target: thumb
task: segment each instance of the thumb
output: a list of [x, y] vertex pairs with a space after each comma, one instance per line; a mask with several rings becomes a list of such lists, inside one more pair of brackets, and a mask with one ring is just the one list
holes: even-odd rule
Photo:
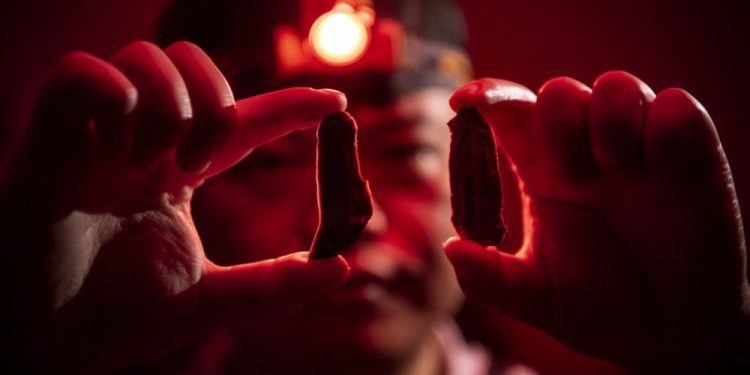
[[460, 285], [467, 298], [473, 302], [494, 309], [539, 328], [547, 328], [549, 321], [549, 303], [546, 277], [540, 265], [527, 258], [497, 251], [493, 247], [485, 248], [473, 242], [452, 237], [444, 246], [446, 254], [453, 266]]
[[288, 313], [340, 285], [348, 278], [349, 266], [342, 256], [324, 260], [308, 260], [308, 252], [297, 252], [274, 259], [228, 267], [212, 266], [201, 280], [200, 325], [209, 327], [255, 321]]

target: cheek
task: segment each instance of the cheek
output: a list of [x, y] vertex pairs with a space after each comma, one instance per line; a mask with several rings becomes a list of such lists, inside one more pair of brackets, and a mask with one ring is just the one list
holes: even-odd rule
[[372, 347], [377, 351], [394, 356], [403, 355], [403, 353], [407, 353], [417, 347], [426, 334], [430, 332], [431, 327], [434, 323], [432, 314], [427, 314], [423, 311], [405, 311], [397, 315], [395, 314], [368, 327], [365, 334]]
[[433, 219], [432, 223], [434, 235], [440, 238], [441, 244], [451, 236], [454, 236], [456, 233], [451, 221], [452, 209], [450, 198], [451, 193], [448, 172], [446, 167], [433, 183], [436, 191], [436, 198], [433, 203], [431, 208], [432, 210], [431, 214]]
[[427, 293], [429, 304], [439, 313], [452, 312], [456, 310], [463, 299], [453, 268], [443, 250], [442, 244], [449, 238], [456, 234], [450, 219], [451, 209], [448, 198], [415, 211], [415, 215], [420, 216], [414, 221], [424, 223], [424, 231], [430, 244], [430, 255], [425, 258], [428, 270]]
[[441, 250], [433, 265], [434, 271], [431, 276], [435, 279], [430, 284], [429, 293], [430, 299], [436, 307], [436, 311], [440, 313], [456, 313], [460, 307], [464, 297], [455, 274], [453, 267], [441, 248]]
[[[443, 250], [442, 245], [447, 239], [456, 234], [450, 219], [452, 211], [449, 198], [449, 188], [446, 187], [445, 191], [439, 195], [440, 199], [429, 201], [409, 201], [405, 199], [394, 205], [401, 212], [397, 215], [401, 221], [393, 224], [404, 231], [403, 235], [413, 239], [422, 238], [423, 242], [419, 244], [412, 244], [413, 248], [423, 249], [422, 260], [426, 266], [427, 280], [426, 284], [428, 304], [435, 307], [439, 312], [454, 311], [463, 299], [453, 268]], [[411, 220], [404, 220], [410, 216]]]

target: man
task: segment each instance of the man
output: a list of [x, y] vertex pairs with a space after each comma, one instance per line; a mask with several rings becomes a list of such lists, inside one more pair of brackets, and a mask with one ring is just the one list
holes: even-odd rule
[[[31, 278], [24, 268], [17, 276], [33, 289], [18, 294], [21, 330], [29, 340], [21, 351], [30, 358], [38, 348], [42, 364], [99, 370], [159, 359], [205, 332], [234, 331], [235, 351], [218, 363], [261, 372], [310, 372], [439, 373], [450, 365], [449, 353], [432, 332], [461, 299], [440, 245], [450, 234], [446, 161], [449, 89], [421, 87], [379, 107], [360, 103], [349, 108], [359, 121], [363, 172], [373, 188], [376, 214], [361, 241], [343, 253], [351, 272], [347, 281], [343, 260], [304, 263], [287, 257], [275, 262], [221, 269], [205, 261], [188, 212], [192, 189], [236, 162], [253, 147], [291, 130], [313, 126], [324, 114], [344, 108], [340, 94], [299, 89], [245, 100], [233, 112], [233, 97], [210, 60], [191, 44], [178, 43], [162, 51], [140, 42], [123, 49], [109, 64], [80, 54], [69, 57], [39, 104], [26, 155], [19, 159], [3, 208], [3, 249], [26, 247], [35, 252], [25, 258], [13, 253], [12, 262], [38, 271]], [[702, 370], [728, 361], [741, 347], [747, 286], [743, 265], [744, 244], [726, 166], [714, 129], [698, 104], [683, 92], [673, 89], [654, 97], [647, 86], [628, 74], [616, 72], [603, 75], [591, 89], [569, 79], [551, 80], [536, 96], [522, 86], [499, 80], [480, 80], [459, 90], [450, 102], [454, 107], [477, 106], [492, 125], [500, 145], [517, 167], [533, 209], [534, 226], [520, 255], [515, 257], [454, 240], [446, 248], [466, 295], [535, 325], [578, 349], [636, 371]], [[268, 144], [196, 192], [194, 212], [205, 233], [206, 251], [222, 264], [245, 263], [304, 249], [315, 226], [313, 143], [309, 129]], [[311, 302], [287, 317], [278, 315], [307, 301]], [[704, 264], [707, 248], [716, 256]], [[45, 186], [57, 187], [48, 194], [39, 194]], [[282, 301], [267, 296], [278, 290]], [[58, 352], [61, 342], [73, 343]]]
[[[450, 193], [447, 168], [449, 136], [446, 124], [453, 114], [446, 104], [451, 93], [469, 78], [468, 63], [461, 52], [411, 36], [402, 50], [396, 51], [399, 63], [388, 71], [355, 64], [343, 73], [305, 71], [295, 74], [278, 73], [278, 68], [236, 63], [248, 55], [277, 56], [268, 44], [270, 34], [244, 30], [243, 23], [219, 22], [232, 14], [239, 19], [255, 20], [249, 4], [228, 1], [229, 6], [213, 5], [184, 13], [179, 2], [167, 15], [165, 46], [179, 39], [191, 39], [206, 47], [215, 60], [234, 68], [226, 68], [235, 91], [249, 93], [286, 86], [323, 86], [345, 91], [351, 113], [359, 123], [358, 144], [362, 171], [373, 193], [375, 212], [360, 241], [342, 253], [351, 268], [349, 279], [342, 287], [284, 318], [232, 334], [235, 348], [227, 353], [230, 371], [270, 373], [412, 373], [441, 373], [450, 362], [433, 330], [450, 331], [449, 317], [456, 312], [462, 299], [455, 276], [442, 250], [442, 243], [454, 233], [450, 220]], [[307, 249], [316, 230], [318, 217], [315, 171], [316, 129], [306, 129], [258, 148], [246, 159], [196, 191], [192, 210], [209, 258], [228, 266], [282, 256], [291, 249]], [[294, 22], [293, 7], [266, 6], [261, 21], [268, 31], [275, 25]], [[429, 66], [447, 58], [458, 68], [454, 73]], [[189, 25], [217, 22], [209, 33]], [[486, 368], [490, 362], [485, 352], [476, 351], [475, 355]], [[386, 18], [388, 9], [377, 7], [377, 15]], [[197, 19], [185, 20], [183, 13], [197, 14]], [[232, 41], [214, 37], [232, 33]], [[179, 13], [179, 25], [169, 17]], [[186, 30], [174, 30], [180, 25], [188, 25]]]

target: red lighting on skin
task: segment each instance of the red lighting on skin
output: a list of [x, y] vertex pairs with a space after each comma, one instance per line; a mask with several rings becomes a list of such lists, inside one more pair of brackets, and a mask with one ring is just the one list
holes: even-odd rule
[[337, 3], [332, 10], [320, 16], [312, 25], [309, 36], [309, 42], [315, 55], [323, 61], [331, 65], [337, 66], [348, 65], [358, 60], [364, 53], [370, 41], [370, 27], [374, 21], [374, 12], [369, 8], [354, 10], [351, 5], [344, 3]]

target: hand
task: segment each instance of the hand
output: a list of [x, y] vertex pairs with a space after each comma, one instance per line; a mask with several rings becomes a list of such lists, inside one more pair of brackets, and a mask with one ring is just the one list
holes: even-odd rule
[[206, 258], [189, 210], [192, 191], [210, 176], [218, 174], [247, 155], [252, 148], [291, 131], [316, 125], [325, 114], [346, 109], [345, 96], [335, 91], [294, 88], [245, 99], [236, 103], [227, 82], [205, 53], [191, 43], [179, 42], [164, 50], [145, 42], [134, 42], [117, 53], [108, 63], [82, 52], [66, 55], [41, 95], [28, 130], [26, 142], [7, 179], [0, 212], [0, 246], [7, 271], [2, 279], [6, 300], [2, 318], [12, 329], [4, 343], [27, 365], [77, 372], [100, 372], [161, 357], [207, 329], [251, 322], [289, 311], [344, 282], [349, 270], [343, 258], [308, 262], [306, 253], [296, 253], [273, 260], [230, 267], [217, 267]]
[[631, 371], [716, 371], [715, 364], [729, 365], [743, 355], [741, 346], [748, 341], [748, 289], [745, 265], [745, 243], [731, 174], [712, 121], [701, 105], [683, 89], [666, 89], [656, 96], [646, 84], [625, 72], [610, 72], [600, 76], [591, 89], [569, 78], [552, 79], [540, 89], [538, 98], [521, 84], [491, 79], [475, 81], [458, 90], [450, 102], [455, 111], [463, 107], [477, 107], [492, 127], [497, 143], [515, 165], [528, 205], [525, 246], [513, 255], [460, 240], [449, 241], [446, 248], [467, 298], [493, 307], [544, 330], [577, 350], [618, 363]]

